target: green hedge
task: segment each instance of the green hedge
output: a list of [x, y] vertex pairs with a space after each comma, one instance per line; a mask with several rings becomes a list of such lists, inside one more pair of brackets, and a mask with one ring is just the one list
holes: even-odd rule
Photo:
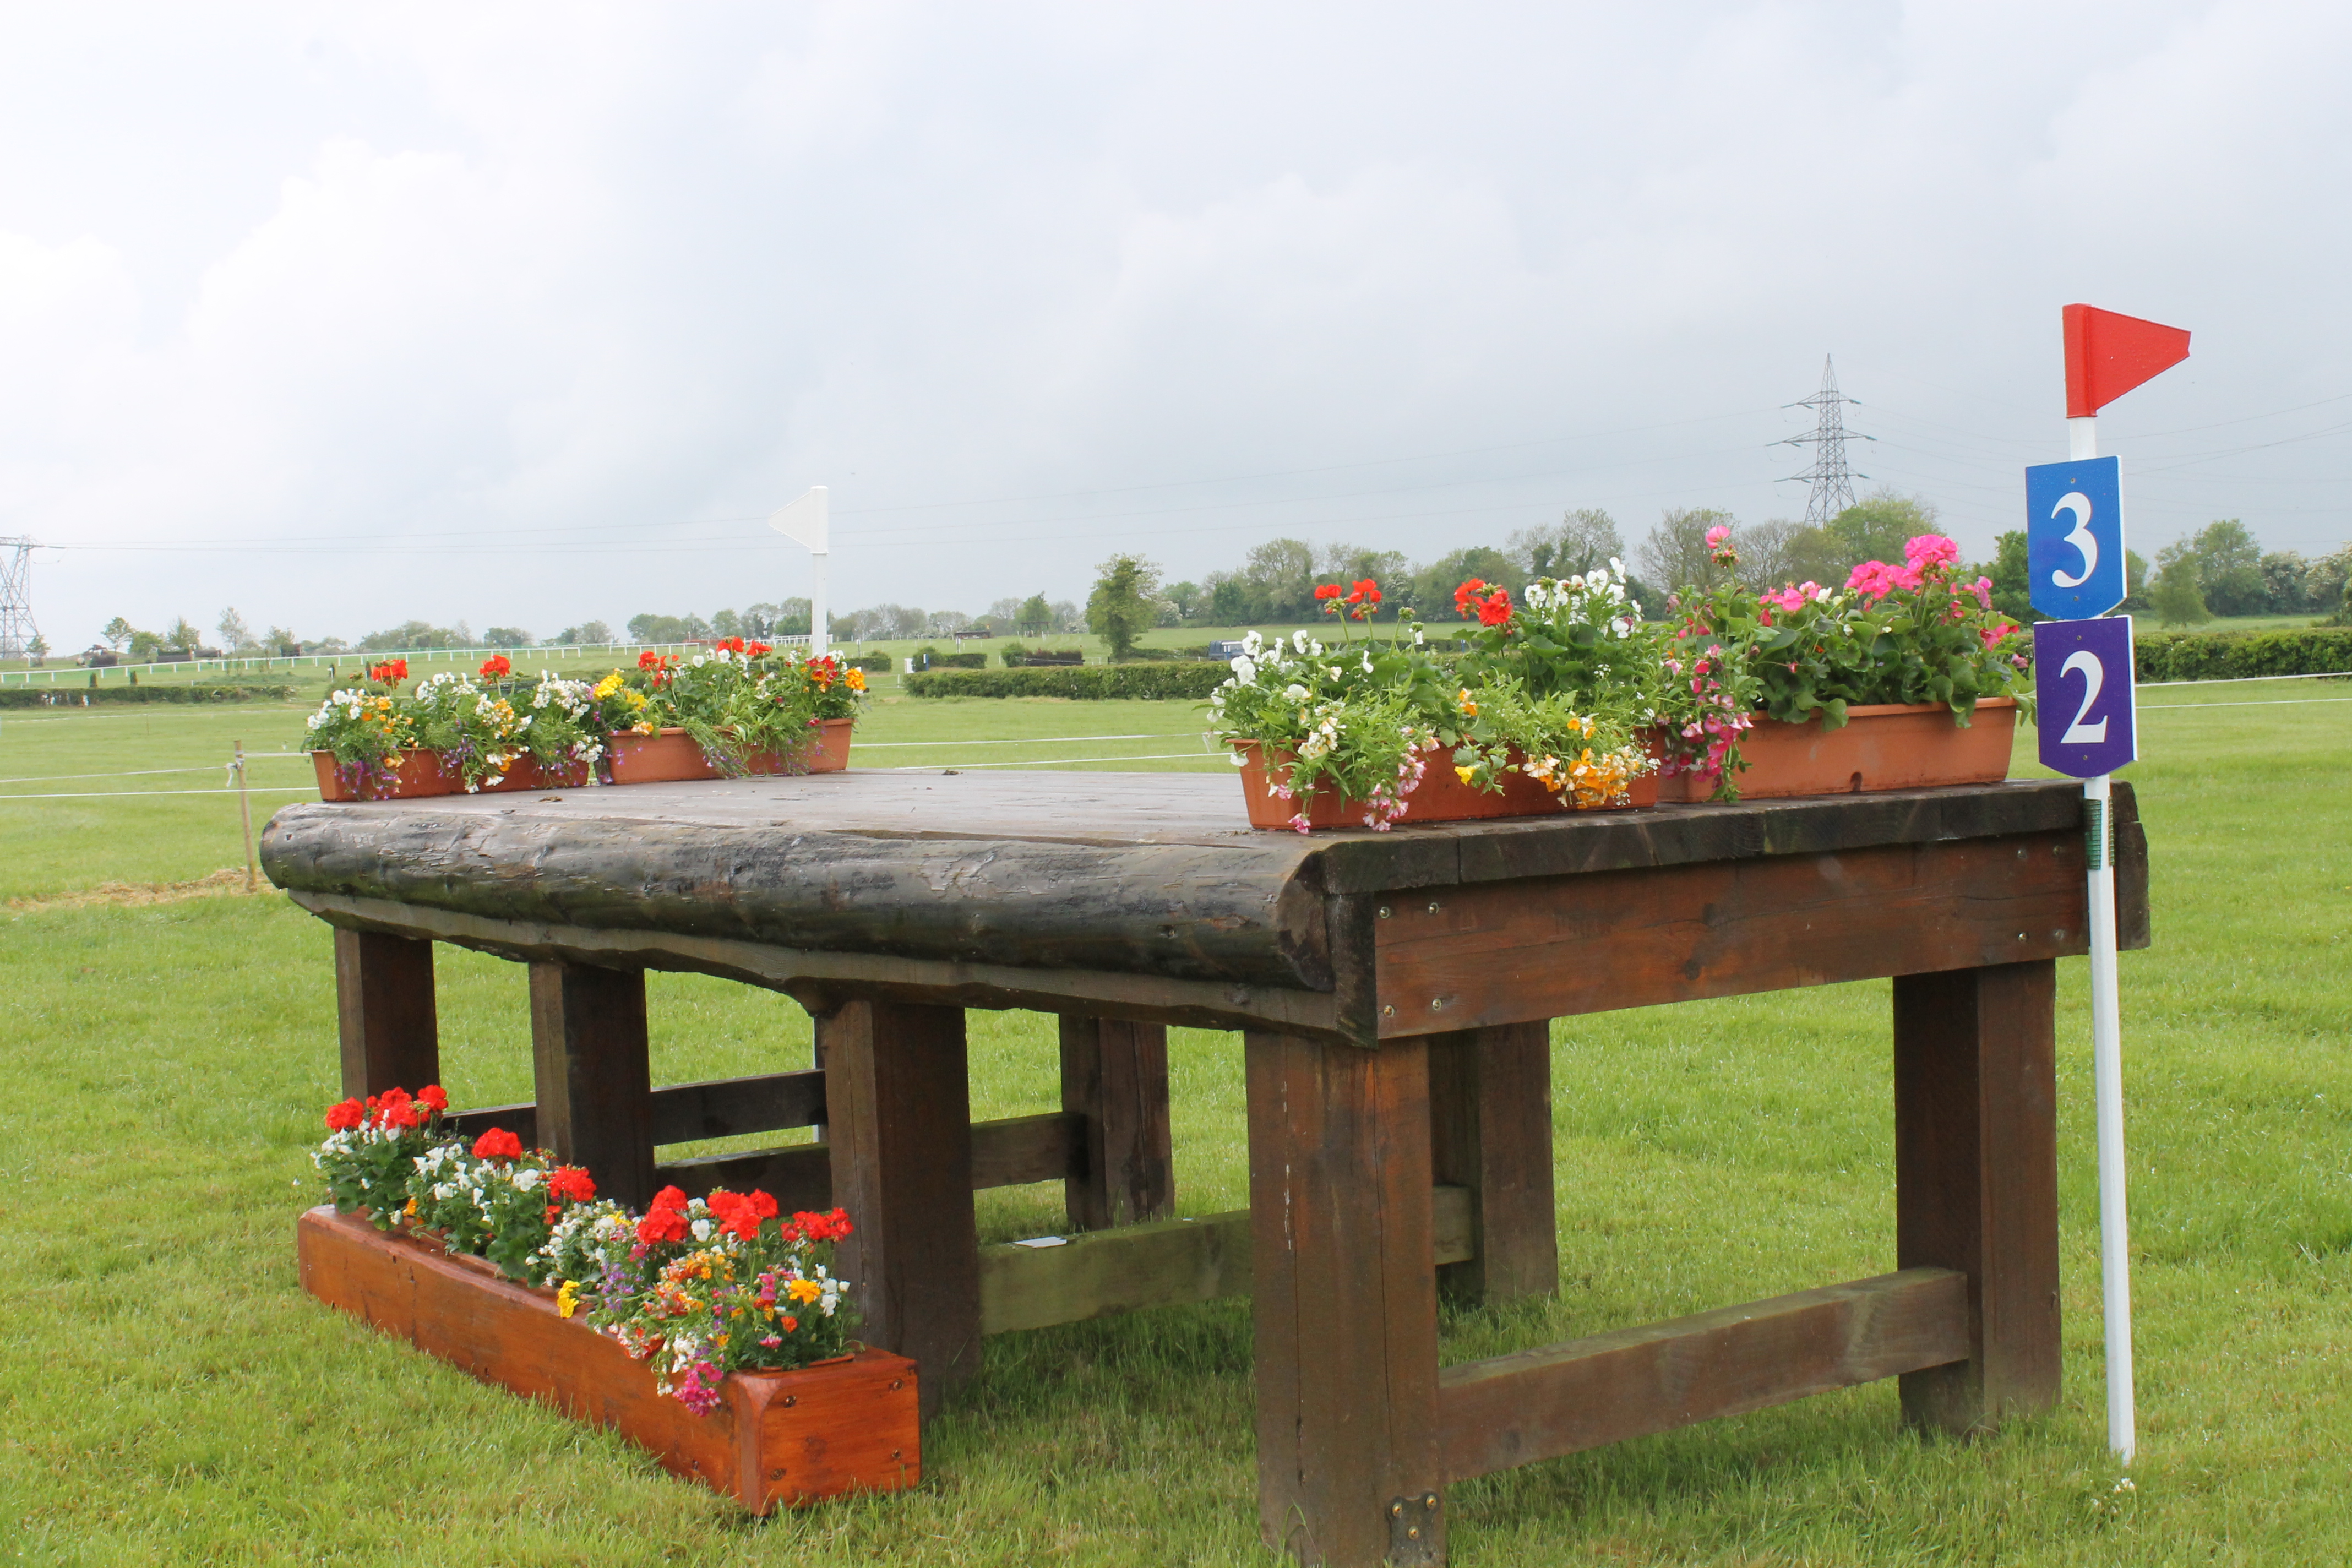
[[885, 654], [869, 654], [847, 659], [848, 665], [868, 673], [889, 673], [897, 667], [891, 656]]
[[1231, 676], [1224, 665], [1189, 662], [1087, 667], [1024, 667], [1020, 668], [919, 672], [907, 677], [906, 690], [916, 697], [1054, 697], [1082, 700], [1203, 700]]
[[2158, 634], [2136, 638], [2136, 674], [2141, 683], [2183, 681], [2352, 672], [2352, 628], [2316, 627], [2304, 630]]
[[926, 668], [982, 668], [986, 667], [988, 656], [985, 652], [974, 651], [955, 653], [919, 652], [915, 657], [918, 673]]
[[297, 691], [291, 684], [227, 683], [221, 682], [90, 686], [60, 682], [53, 687], [47, 684], [0, 688], [0, 708], [14, 710], [54, 706], [133, 704], [177, 704], [289, 700]]

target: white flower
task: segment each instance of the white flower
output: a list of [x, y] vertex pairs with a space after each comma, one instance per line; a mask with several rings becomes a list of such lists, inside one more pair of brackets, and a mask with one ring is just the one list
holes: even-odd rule
[[708, 1241], [713, 1228], [712, 1224], [708, 1218], [695, 1219], [689, 1227], [697, 1241]]
[[1261, 633], [1255, 629], [1246, 634], [1243, 640], [1244, 653], [1254, 658], [1264, 647], [1264, 642]]
[[1258, 670], [1254, 660], [1246, 653], [1232, 658], [1231, 667], [1238, 679], [1244, 684], [1254, 682]]
[[542, 1173], [534, 1168], [527, 1167], [516, 1173], [513, 1178], [513, 1185], [520, 1191], [527, 1193], [535, 1189], [540, 1182]]
[[1302, 702], [1307, 700], [1310, 694], [1303, 685], [1294, 683], [1286, 688], [1284, 694], [1286, 700], [1297, 702]]

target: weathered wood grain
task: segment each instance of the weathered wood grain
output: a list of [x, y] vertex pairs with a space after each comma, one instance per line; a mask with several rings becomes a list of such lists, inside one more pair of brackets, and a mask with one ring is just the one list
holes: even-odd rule
[[[1194, 1303], [1252, 1293], [1250, 1211], [1243, 1210], [1195, 1218], [1143, 1224], [1068, 1238], [1060, 1246], [1041, 1248], [1009, 1243], [981, 1248], [982, 1329], [989, 1335], [1155, 1307]], [[1460, 1186], [1440, 1185], [1432, 1191], [1433, 1262], [1441, 1268], [1460, 1263], [1473, 1253], [1470, 1193]]]
[[977, 1374], [982, 1358], [977, 1241], [971, 1194], [974, 1165], [964, 1018], [961, 1009], [857, 1000], [817, 1019], [826, 1074], [833, 1199], [850, 1212], [856, 1231], [836, 1247], [840, 1274], [852, 1283], [868, 1342], [915, 1358], [923, 1368], [925, 1416], [934, 1414], [944, 1394]]
[[[823, 1210], [834, 1206], [831, 1143], [814, 1142], [779, 1148], [685, 1158], [656, 1165], [656, 1182], [677, 1185], [691, 1196], [706, 1195], [717, 1186], [734, 1191], [767, 1190], [786, 1209]], [[1084, 1157], [1081, 1128], [1076, 1119], [1061, 1112], [973, 1123], [970, 1128], [971, 1181], [974, 1190], [1062, 1179]]]
[[1166, 1026], [1064, 1013], [1058, 1022], [1063, 1111], [1079, 1120], [1082, 1157], [1066, 1178], [1066, 1206], [1073, 1229], [1094, 1230], [1164, 1218], [1173, 1214], [1175, 1205]]
[[2073, 831], [1490, 884], [1391, 898], [1391, 917], [1375, 922], [1383, 1038], [1669, 1002], [2078, 953], [2087, 950], [2084, 840]]
[[1440, 1269], [1440, 1290], [1458, 1299], [1495, 1303], [1554, 1294], [1558, 1288], [1558, 1242], [1554, 1192], [1549, 1029], [1546, 1022], [1531, 1022], [1432, 1037], [1429, 1041], [1433, 1172], [1437, 1183], [1459, 1185], [1470, 1197], [1475, 1236], [1467, 1258]]
[[1958, 1360], [1969, 1353], [1969, 1306], [1966, 1277], [1948, 1269], [1919, 1268], [1855, 1282], [1819, 1289], [1447, 1368], [1439, 1375], [1439, 1463], [1445, 1479], [1454, 1480]]
[[1937, 1267], [1959, 1270], [1967, 1279], [1969, 1344], [1965, 1360], [1904, 1376], [1902, 1394], [1906, 1417], [1921, 1426], [1960, 1433], [1990, 1426], [2008, 1415], [2049, 1410], [2058, 1399], [2061, 1370], [2054, 1047], [2055, 965], [2047, 960], [1969, 971], [1897, 977], [1894, 989], [1896, 1250], [1898, 1268]]
[[395, 1087], [414, 1092], [438, 1081], [437, 1019], [432, 942], [401, 936], [338, 929], [334, 940], [341, 1087], [346, 1097], [364, 1098]]
[[974, 1007], [1098, 1011], [1108, 1016], [1201, 1027], [1235, 1028], [1257, 1025], [1312, 1035], [1335, 1035], [1333, 1001], [1328, 993], [1171, 979], [1150, 975], [929, 962], [872, 954], [810, 952], [667, 931], [603, 930], [494, 919], [383, 900], [295, 891], [294, 901], [341, 929], [429, 938], [523, 962], [557, 961], [707, 973], [785, 992], [818, 1014], [852, 996]]
[[[1267, 1543], [1308, 1563], [1373, 1564], [1405, 1552], [1407, 1561], [1443, 1563], [1444, 1529], [1434, 1441], [1438, 1367], [1426, 1047], [1413, 1040], [1363, 1050], [1252, 1032], [1244, 1039], [1248, 1089], [1261, 1531]], [[1422, 1510], [1398, 1513], [1399, 1533], [1391, 1534], [1391, 1505]]]
[[[818, 1125], [824, 1121], [824, 1074], [820, 1071], [802, 1071], [663, 1086], [650, 1090], [649, 1117], [652, 1140], [656, 1146]], [[493, 1125], [515, 1131], [527, 1146], [537, 1145], [537, 1106], [523, 1103], [467, 1109], [451, 1112], [443, 1120], [451, 1131], [471, 1139]]]
[[439, 1248], [377, 1232], [364, 1221], [321, 1207], [302, 1215], [297, 1228], [301, 1280], [312, 1296], [478, 1377], [625, 1436], [652, 1452], [667, 1471], [702, 1483], [759, 1513], [860, 1490], [887, 1491], [914, 1485], [921, 1479], [917, 1370], [905, 1359], [867, 1348], [848, 1363], [778, 1373], [737, 1373], [720, 1383], [721, 1405], [708, 1417], [659, 1393], [651, 1367], [581, 1322], [562, 1321], [552, 1294], [507, 1281], [479, 1259], [450, 1258]]
[[643, 1210], [654, 1194], [654, 1145], [649, 1117], [650, 1078], [644, 975], [641, 972], [541, 962], [530, 968], [530, 1000], [537, 1112], [534, 1131], [561, 1163], [586, 1167], [602, 1196]]

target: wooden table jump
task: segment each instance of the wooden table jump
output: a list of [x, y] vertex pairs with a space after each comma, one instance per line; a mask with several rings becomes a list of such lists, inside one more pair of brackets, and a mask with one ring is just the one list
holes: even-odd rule
[[[591, 1169], [604, 1192], [638, 1205], [659, 1184], [765, 1186], [788, 1206], [847, 1205], [861, 1228], [842, 1249], [872, 1343], [919, 1359], [926, 1407], [976, 1371], [985, 1334], [1244, 1292], [1253, 1298], [1262, 1530], [1309, 1563], [1444, 1563], [1448, 1481], [1895, 1374], [1911, 1422], [1962, 1433], [2053, 1404], [2059, 1378], [2053, 961], [2087, 951], [2084, 825], [2078, 788], [2063, 781], [1303, 836], [1250, 831], [1231, 778], [1101, 773], [851, 773], [284, 809], [264, 833], [270, 879], [335, 928], [344, 1089], [355, 1094], [438, 1079], [432, 944], [446, 941], [529, 964], [536, 1102], [464, 1113], [461, 1127], [501, 1123]], [[1440, 1369], [1438, 1294], [1498, 1301], [1557, 1289], [1548, 1023], [1559, 1016], [1893, 976], [1897, 1237], [1893, 1273]], [[647, 1068], [645, 970], [701, 971], [788, 993], [814, 1016], [818, 1067], [744, 1079], [654, 1088]], [[1251, 1209], [1174, 1219], [1165, 1026], [1241, 1030], [1246, 1063]], [[978, 1124], [970, 1119], [963, 1009], [1028, 1007], [1060, 1015], [1062, 1110]], [[1052, 1249], [977, 1245], [972, 1190], [1055, 1178], [1065, 1182], [1074, 1241]], [[2146, 852], [2128, 785], [2116, 787], [2122, 943], [2147, 946]], [[747, 1154], [663, 1162], [663, 1144], [814, 1125], [824, 1141]]]

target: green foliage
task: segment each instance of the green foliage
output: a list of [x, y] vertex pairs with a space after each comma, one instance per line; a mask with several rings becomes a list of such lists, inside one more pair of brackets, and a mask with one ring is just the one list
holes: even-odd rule
[[1011, 669], [954, 670], [913, 674], [905, 678], [905, 689], [909, 696], [923, 698], [976, 697], [986, 698], [1045, 697], [1082, 700], [1206, 700], [1229, 675], [1226, 667], [1220, 663], [1184, 661], [1082, 667], [1026, 667]]
[[0, 710], [62, 706], [95, 706], [219, 703], [286, 700], [296, 693], [294, 685], [278, 683], [195, 682], [152, 682], [138, 685], [103, 685], [92, 688], [31, 686], [0, 688]]
[[915, 650], [912, 658], [915, 669], [919, 671], [934, 668], [982, 668], [986, 667], [988, 657], [985, 652], [979, 651], [942, 653], [929, 644]]
[[1088, 629], [1105, 640], [1114, 659], [1125, 658], [1139, 637], [1154, 626], [1158, 618], [1157, 593], [1160, 570], [1147, 560], [1130, 553], [1118, 553], [1102, 563], [1085, 611]]
[[2150, 607], [2162, 625], [2168, 626], [2196, 626], [2214, 618], [2200, 587], [2196, 564], [2182, 546], [2174, 545], [2159, 552], [2159, 572], [2148, 595]]
[[[680, 616], [643, 614], [632, 617], [627, 624], [628, 639], [635, 642], [662, 644], [708, 640], [715, 636], [711, 625], [698, 616]], [[363, 641], [362, 647], [374, 646]], [[430, 647], [442, 645], [409, 645]]]
[[1676, 509], [1666, 510], [1639, 550], [1639, 564], [1648, 581], [1661, 584], [1677, 584], [1709, 589], [1730, 579], [1732, 567], [1717, 560], [1706, 542], [1706, 533], [1717, 528], [1736, 526], [1736, 520], [1730, 513], [1712, 509]]
[[2137, 637], [2134, 661], [2140, 682], [2210, 680], [2352, 672], [2352, 629], [2315, 628], [2307, 630], [2259, 633], [2224, 632]]
[[1985, 574], [1990, 578], [1994, 608], [2023, 625], [2042, 618], [2032, 608], [2027, 533], [2022, 529], [2000, 533], [1996, 538], [1996, 557]]
[[583, 646], [610, 644], [618, 640], [608, 625], [599, 620], [593, 620], [565, 628], [551, 640], [557, 645]]
[[438, 627], [420, 620], [412, 620], [388, 629], [372, 633], [362, 638], [358, 646], [361, 650], [370, 652], [418, 651], [471, 647], [476, 645], [474, 637], [462, 624], [455, 628]]
[[1836, 567], [1843, 567], [1836, 584], [1819, 578], [1827, 586], [1843, 586], [1843, 577], [1853, 565], [1868, 561], [1902, 562], [1906, 542], [1915, 536], [1941, 533], [1937, 509], [1920, 496], [1902, 496], [1889, 489], [1882, 489], [1842, 511], [1823, 526], [1824, 541]]
[[1524, 584], [1527, 576], [1511, 555], [1492, 547], [1477, 546], [1454, 551], [1414, 573], [1402, 605], [1390, 606], [1398, 614], [1409, 610], [1433, 622], [1452, 616], [1456, 591], [1463, 583], [1475, 579], [1490, 585], [1502, 585], [1516, 595]]
[[534, 641], [530, 631], [515, 626], [491, 626], [483, 633], [484, 643], [488, 647], [519, 648], [531, 647]]

